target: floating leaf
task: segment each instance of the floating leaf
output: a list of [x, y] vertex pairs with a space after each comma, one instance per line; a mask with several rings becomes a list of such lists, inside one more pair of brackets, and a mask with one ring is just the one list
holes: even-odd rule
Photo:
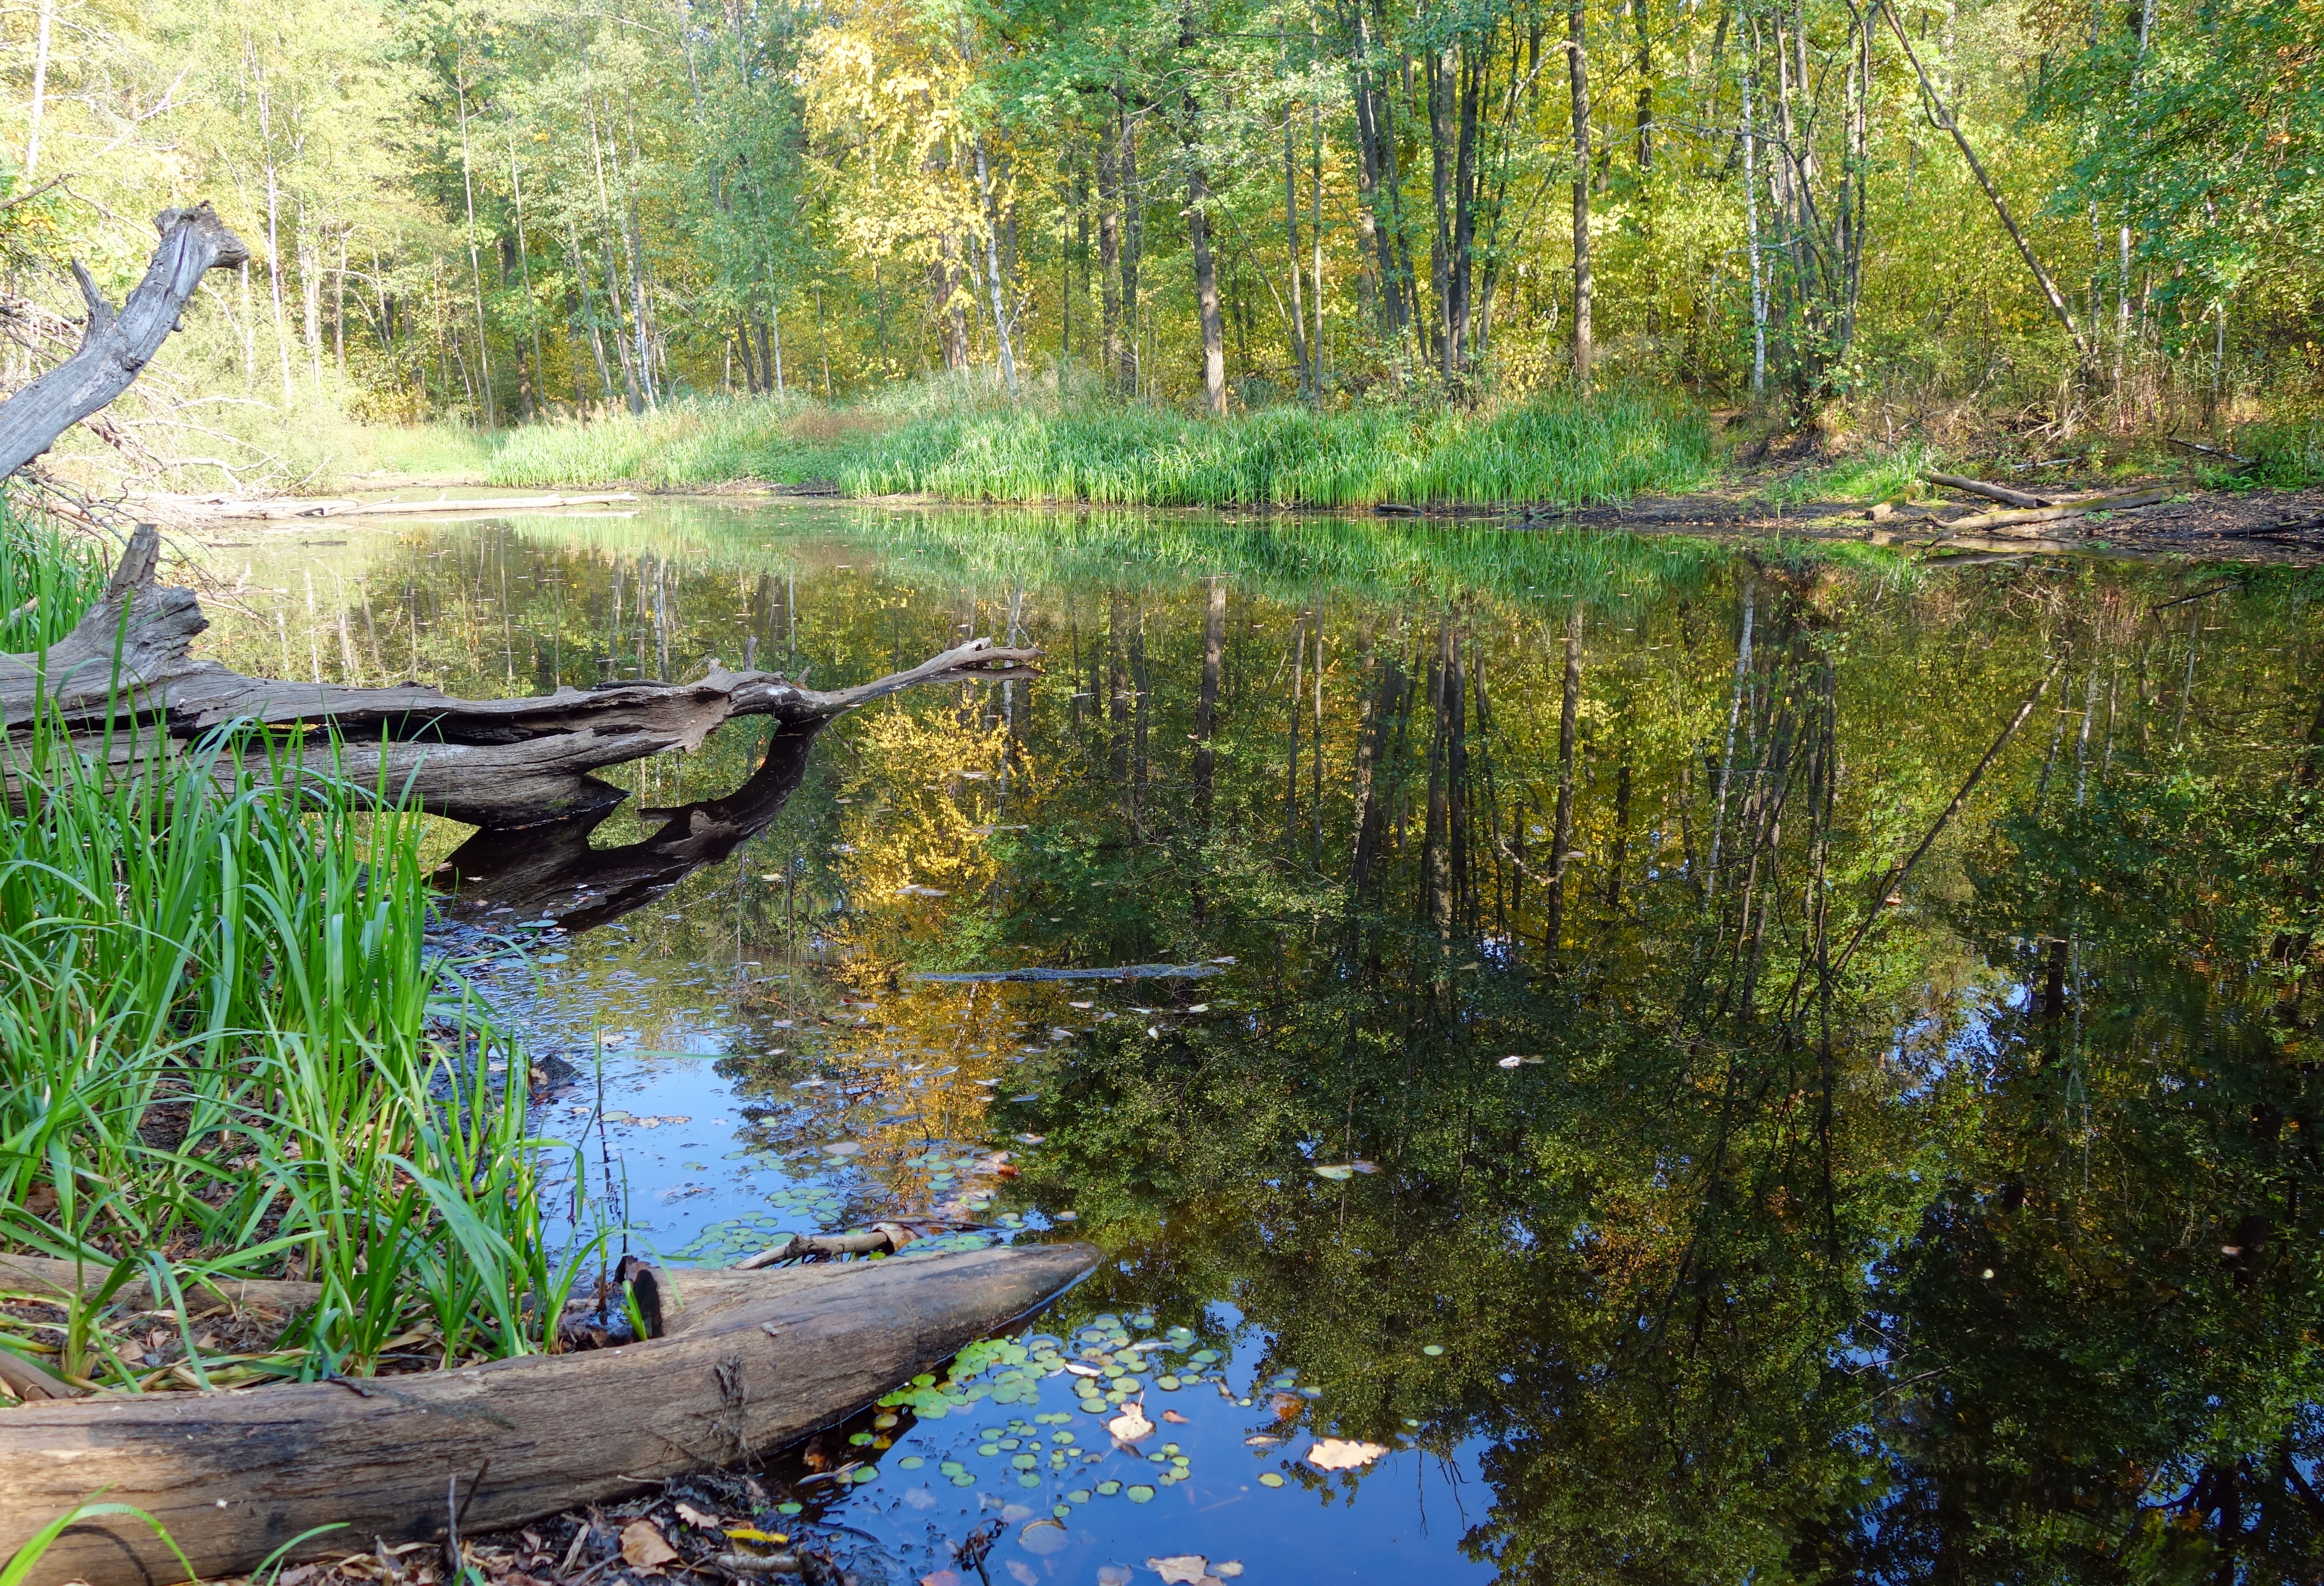
[[1154, 1434], [1155, 1425], [1146, 1417], [1141, 1406], [1135, 1402], [1123, 1406], [1122, 1413], [1107, 1423], [1107, 1430], [1118, 1440], [1127, 1444]]
[[861, 1143], [853, 1141], [826, 1142], [821, 1148], [825, 1155], [839, 1157], [852, 1157], [861, 1154], [863, 1148]]
[[1163, 1413], [1163, 1419], [1165, 1423], [1183, 1425], [1189, 1423], [1191, 1418], [1174, 1410], [1166, 1409]]
[[1319, 1469], [1330, 1471], [1360, 1469], [1380, 1458], [1387, 1451], [1384, 1446], [1359, 1441], [1336, 1439], [1322, 1439], [1311, 1447], [1304, 1457]]
[[1157, 1572], [1167, 1586], [1194, 1586], [1209, 1573], [1206, 1558], [1202, 1555], [1176, 1555], [1167, 1557], [1150, 1557], [1146, 1561], [1148, 1568]]
[[1319, 1177], [1334, 1182], [1342, 1182], [1350, 1179], [1355, 1171], [1351, 1166], [1341, 1165], [1337, 1166], [1318, 1166], [1312, 1170]]
[[1281, 1438], [1271, 1434], [1259, 1434], [1248, 1437], [1244, 1440], [1246, 1446], [1256, 1447], [1268, 1447], [1277, 1445], [1282, 1442]]
[[1215, 1576], [1223, 1579], [1230, 1579], [1240, 1576], [1243, 1572], [1243, 1566], [1240, 1561], [1223, 1561], [1212, 1565], [1212, 1573]]
[[1437, 1344], [1433, 1343], [1423, 1346], [1421, 1351], [1425, 1356], [1438, 1357], [1443, 1355], [1445, 1351], [1443, 1346]]
[[1279, 1488], [1285, 1485], [1285, 1478], [1279, 1473], [1273, 1471], [1261, 1473], [1258, 1480], [1264, 1486], [1270, 1488]]
[[1156, 1495], [1156, 1489], [1151, 1486], [1140, 1484], [1130, 1486], [1127, 1490], [1126, 1495], [1132, 1503], [1141, 1504], [1150, 1501]]
[[1514, 1069], [1523, 1065], [1524, 1060], [1522, 1056], [1513, 1055], [1499, 1060], [1497, 1065], [1503, 1069]]

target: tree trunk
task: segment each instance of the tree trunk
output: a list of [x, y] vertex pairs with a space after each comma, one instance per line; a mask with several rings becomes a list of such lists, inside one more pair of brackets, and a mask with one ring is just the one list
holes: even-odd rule
[[1572, 97], [1572, 149], [1574, 168], [1572, 189], [1573, 315], [1572, 353], [1573, 372], [1578, 383], [1588, 382], [1594, 357], [1592, 321], [1592, 280], [1590, 230], [1591, 129], [1584, 0], [1569, 0], [1568, 61]]
[[1553, 961], [1562, 950], [1568, 873], [1572, 844], [1575, 742], [1582, 680], [1582, 639], [1585, 608], [1578, 600], [1570, 613], [1566, 625], [1560, 715], [1558, 788], [1554, 826], [1554, 852], [1546, 913], [1545, 946]]
[[236, 268], [248, 263], [248, 250], [205, 203], [189, 209], [168, 209], [155, 218], [161, 241], [142, 281], [115, 312], [76, 260], [71, 266], [89, 310], [80, 346], [73, 355], [0, 404], [0, 475], [10, 474], [45, 452], [67, 428], [106, 406], [126, 390], [171, 334], [205, 272], [213, 268]]
[[1125, 387], [1124, 372], [1130, 367], [1122, 321], [1122, 194], [1119, 172], [1118, 146], [1120, 141], [1118, 128], [1110, 129], [1098, 139], [1097, 162], [1099, 272], [1102, 306], [1102, 335], [1100, 364], [1102, 374], [1120, 387]]

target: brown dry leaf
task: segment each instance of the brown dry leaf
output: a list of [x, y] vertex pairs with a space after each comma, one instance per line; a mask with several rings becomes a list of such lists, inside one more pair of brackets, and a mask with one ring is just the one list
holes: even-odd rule
[[655, 1568], [678, 1561], [680, 1556], [650, 1521], [639, 1519], [627, 1526], [621, 1534], [621, 1554], [625, 1563], [635, 1568]]
[[1163, 1419], [1166, 1423], [1181, 1425], [1189, 1424], [1190, 1418], [1174, 1410], [1167, 1409], [1163, 1413]]
[[1310, 1448], [1304, 1458], [1320, 1470], [1331, 1471], [1359, 1469], [1383, 1456], [1388, 1450], [1381, 1445], [1354, 1440], [1322, 1439]]
[[1118, 1441], [1128, 1443], [1152, 1434], [1156, 1429], [1153, 1423], [1147, 1418], [1139, 1403], [1132, 1402], [1124, 1406], [1121, 1414], [1107, 1423], [1107, 1430]]
[[1207, 1560], [1202, 1555], [1177, 1555], [1167, 1557], [1148, 1557], [1146, 1567], [1157, 1572], [1166, 1586], [1194, 1586], [1207, 1575]]
[[1282, 1393], [1269, 1394], [1267, 1401], [1268, 1408], [1278, 1419], [1289, 1419], [1298, 1415], [1305, 1407], [1305, 1401], [1298, 1396]]
[[681, 1500], [675, 1504], [675, 1509], [679, 1518], [687, 1524], [700, 1527], [716, 1529], [721, 1524], [720, 1519]]

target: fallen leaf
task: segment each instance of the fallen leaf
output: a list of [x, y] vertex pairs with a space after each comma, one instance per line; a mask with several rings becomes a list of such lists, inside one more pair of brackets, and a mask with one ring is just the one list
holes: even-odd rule
[[631, 1523], [621, 1534], [621, 1554], [625, 1563], [635, 1568], [654, 1568], [678, 1561], [680, 1556], [650, 1521], [640, 1519]]
[[1132, 1402], [1124, 1406], [1121, 1414], [1107, 1423], [1108, 1431], [1121, 1443], [1133, 1443], [1154, 1433], [1156, 1428], [1144, 1414], [1141, 1404]]
[[1355, 1172], [1370, 1175], [1376, 1174], [1380, 1170], [1376, 1165], [1367, 1160], [1359, 1159], [1351, 1161], [1349, 1166]]
[[1319, 1166], [1312, 1169], [1317, 1176], [1334, 1182], [1345, 1181], [1352, 1176], [1355, 1168], [1346, 1166]]
[[1513, 1069], [1523, 1065], [1524, 1060], [1522, 1056], [1513, 1055], [1499, 1060], [1497, 1065], [1504, 1069]]
[[1208, 1573], [1206, 1559], [1202, 1555], [1177, 1555], [1169, 1557], [1149, 1557], [1147, 1561], [1147, 1567], [1157, 1572], [1166, 1584], [1176, 1583], [1179, 1586], [1194, 1586]]
[[1246, 1446], [1258, 1447], [1267, 1447], [1276, 1445], [1283, 1440], [1279, 1437], [1268, 1434], [1260, 1434], [1247, 1437], [1244, 1441]]
[[1182, 1425], [1190, 1423], [1191, 1418], [1174, 1410], [1166, 1409], [1163, 1413], [1163, 1420], [1167, 1423]]
[[1070, 1538], [1062, 1524], [1052, 1517], [1036, 1520], [1024, 1526], [1018, 1538], [1018, 1545], [1038, 1557], [1061, 1551], [1068, 1545]]
[[1268, 1397], [1268, 1407], [1280, 1419], [1287, 1419], [1298, 1414], [1305, 1406], [1305, 1401], [1298, 1396], [1278, 1392], [1270, 1394]]
[[950, 1570], [940, 1570], [920, 1579], [919, 1586], [963, 1586], [963, 1577], [956, 1572]]
[[675, 1504], [675, 1510], [680, 1519], [692, 1526], [707, 1528], [716, 1528], [720, 1523], [717, 1517], [704, 1512], [683, 1501]]
[[1021, 1586], [1038, 1586], [1040, 1577], [1032, 1568], [1022, 1561], [1011, 1559], [1006, 1564], [1008, 1574]]
[[1212, 1566], [1212, 1573], [1222, 1579], [1231, 1579], [1240, 1575], [1243, 1572], [1243, 1565], [1238, 1561], [1224, 1561]]
[[1360, 1469], [1382, 1456], [1387, 1451], [1384, 1446], [1359, 1441], [1334, 1439], [1320, 1440], [1307, 1451], [1305, 1459], [1319, 1469], [1330, 1471]]

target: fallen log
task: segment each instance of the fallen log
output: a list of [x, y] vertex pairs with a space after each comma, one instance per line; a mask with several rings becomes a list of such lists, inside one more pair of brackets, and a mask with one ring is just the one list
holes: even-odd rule
[[2030, 509], [2053, 504], [2051, 501], [2042, 496], [1966, 476], [1931, 470], [1924, 472], [1923, 477], [1931, 483], [1987, 498], [2007, 506]]
[[2155, 504], [2166, 500], [2172, 493], [2166, 489], [2150, 489], [2134, 492], [2080, 495], [2070, 502], [2025, 510], [2007, 510], [1976, 514], [1950, 521], [1942, 526], [1948, 530], [1970, 530], [2057, 521], [2100, 510], [2123, 510]]
[[[134, 532], [104, 597], [67, 636], [43, 652], [0, 656], [0, 721], [13, 736], [40, 714], [72, 731], [75, 749], [91, 764], [124, 777], [230, 724], [286, 729], [298, 740], [291, 775], [331, 779], [479, 826], [504, 829], [608, 812], [628, 796], [591, 772], [671, 750], [694, 750], [722, 723], [742, 716], [773, 716], [787, 733], [807, 733], [848, 710], [918, 685], [1031, 678], [1038, 650], [996, 649], [989, 639], [972, 640], [908, 670], [842, 690], [814, 691], [773, 672], [728, 669], [714, 657], [704, 678], [689, 683], [626, 682], [513, 699], [466, 701], [415, 682], [376, 689], [247, 677], [190, 654], [191, 641], [208, 625], [191, 590], [157, 586], [159, 535], [149, 524]], [[25, 795], [22, 745], [14, 739], [0, 747], [0, 770], [12, 806], [22, 808]], [[264, 744], [226, 756], [222, 770], [281, 775]]]
[[[511, 1359], [446, 1371], [203, 1394], [128, 1395], [31, 1404], [0, 1414], [0, 1559], [93, 1492], [152, 1514], [206, 1578], [242, 1573], [313, 1527], [330, 1527], [291, 1548], [290, 1562], [442, 1537], [448, 1483], [458, 1481], [467, 1532], [516, 1525], [778, 1446], [838, 1420], [982, 1336], [1028, 1313], [1093, 1269], [1098, 1254], [1087, 1245], [1057, 1245], [807, 1267], [770, 1273], [664, 1272], [664, 1335], [603, 1351]], [[153, 1586], [182, 1576], [166, 1546], [134, 1517], [101, 1517], [76, 1522], [26, 1576], [26, 1586], [79, 1581], [94, 1586]]]
[[279, 521], [366, 516], [413, 516], [453, 513], [483, 516], [518, 512], [548, 511], [576, 506], [634, 503], [639, 499], [633, 492], [615, 492], [524, 497], [442, 499], [429, 501], [365, 502], [350, 498], [341, 499], [228, 502], [206, 504], [198, 515], [209, 519], [230, 521]]

